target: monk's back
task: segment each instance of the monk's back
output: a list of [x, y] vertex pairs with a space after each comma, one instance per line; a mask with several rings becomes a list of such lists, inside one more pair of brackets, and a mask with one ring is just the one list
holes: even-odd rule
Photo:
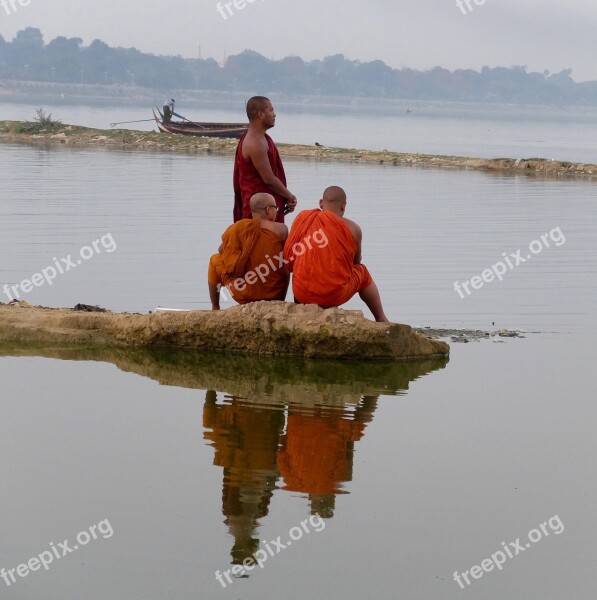
[[314, 303], [324, 306], [337, 306], [347, 301], [370, 277], [363, 265], [355, 265], [354, 261], [357, 250], [357, 242], [351, 229], [343, 219], [328, 211], [315, 210], [301, 211], [293, 224], [285, 249], [285, 258], [289, 261], [293, 274], [293, 290], [297, 301], [305, 303]]
[[224, 232], [220, 251], [211, 257], [208, 272], [208, 283], [213, 286], [221, 285], [228, 288], [236, 301], [241, 304], [264, 300], [284, 300], [288, 283], [288, 271], [274, 261], [275, 257], [280, 256], [283, 250], [286, 230], [285, 226], [277, 223], [265, 223], [257, 219], [244, 219], [232, 225]]
[[[301, 246], [296, 248], [297, 252], [294, 253], [293, 270], [296, 279], [316, 278], [318, 283], [334, 289], [343, 285], [345, 281], [345, 274], [353, 264], [356, 247], [356, 242], [349, 228], [342, 220], [331, 213], [316, 210], [316, 217], [311, 225], [307, 227], [303, 238], [308, 241], [301, 242], [306, 250], [303, 254]], [[322, 231], [328, 241], [318, 245], [313, 241], [313, 237], [318, 231]], [[297, 222], [301, 215], [308, 211], [303, 211], [297, 218]], [[310, 241], [312, 248], [308, 249]], [[333, 235], [328, 235], [327, 231]], [[299, 257], [298, 253], [302, 253]]]

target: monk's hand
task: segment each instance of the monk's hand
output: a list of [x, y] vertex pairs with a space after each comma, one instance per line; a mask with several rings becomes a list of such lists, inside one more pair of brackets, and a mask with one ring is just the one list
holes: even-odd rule
[[297, 200], [296, 196], [292, 195], [291, 197], [292, 198], [287, 201], [286, 206], [286, 211], [289, 213], [294, 211], [297, 205]]

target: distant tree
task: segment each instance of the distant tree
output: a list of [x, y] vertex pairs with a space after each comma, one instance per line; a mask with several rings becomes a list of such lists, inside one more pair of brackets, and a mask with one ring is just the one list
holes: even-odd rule
[[82, 38], [67, 38], [63, 36], [59, 36], [47, 44], [45, 51], [46, 59], [51, 76], [47, 79], [74, 82], [79, 82], [81, 79], [81, 69], [79, 61], [80, 48], [82, 44]]
[[100, 40], [96, 39], [86, 48], [82, 48], [80, 52], [80, 62], [83, 68], [88, 72], [95, 83], [102, 84], [107, 84], [126, 81], [126, 68], [122, 68], [117, 56], [117, 51]]
[[80, 46], [82, 45], [82, 38], [67, 38], [63, 36], [59, 36], [47, 44], [46, 51], [49, 56], [53, 55], [60, 56], [67, 54], [78, 54]]
[[42, 33], [39, 29], [29, 27], [18, 32], [10, 45], [9, 59], [13, 67], [11, 75], [14, 77], [21, 77], [27, 79], [43, 79], [40, 72], [43, 70], [44, 56], [44, 45]]
[[87, 54], [95, 60], [101, 61], [102, 60], [109, 60], [114, 54], [114, 50], [104, 42], [98, 39], [94, 39], [86, 50]]
[[195, 89], [210, 89], [217, 90], [226, 89], [226, 79], [223, 71], [215, 60], [210, 58], [205, 60], [187, 59], [187, 67], [193, 79]]
[[550, 75], [550, 76], [546, 81], [546, 85], [551, 91], [552, 99], [561, 102], [573, 102], [576, 85], [571, 77], [572, 69], [568, 68], [569, 69], [564, 69], [559, 73]]
[[32, 27], [27, 27], [26, 29], [18, 31], [12, 43], [14, 47], [21, 49], [27, 49], [35, 51], [43, 51], [44, 45], [43, 36], [40, 30]]
[[250, 50], [245, 50], [241, 54], [229, 57], [224, 68], [224, 71], [227, 78], [234, 83], [235, 88], [240, 87], [246, 89], [259, 87], [262, 89], [271, 89], [277, 78], [276, 64], [257, 52]]
[[422, 82], [424, 77], [421, 72], [406, 68], [395, 72], [396, 84], [396, 97], [409, 99], [421, 97]]
[[443, 68], [438, 66], [427, 72], [427, 76], [425, 79], [425, 84], [424, 88], [426, 93], [425, 96], [432, 98], [437, 96], [438, 92], [443, 89], [446, 90], [446, 94], [449, 98], [453, 95], [452, 88], [452, 84], [453, 80], [451, 72]]
[[350, 60], [342, 54], [328, 56], [323, 59], [306, 62], [298, 56], [287, 56], [277, 62], [249, 49], [229, 57], [223, 68], [214, 60], [186, 59], [179, 56], [159, 56], [143, 53], [137, 49], [112, 47], [97, 39], [85, 48], [80, 38], [57, 37], [45, 45], [40, 29], [29, 27], [18, 32], [12, 41], [8, 43], [0, 34], [0, 78], [46, 81], [138, 85], [170, 95], [175, 89], [229, 90], [267, 94], [277, 92], [356, 97], [365, 96], [380, 98], [428, 99], [560, 104], [564, 103], [597, 104], [597, 82], [574, 83], [571, 68], [552, 75], [547, 71], [530, 73], [526, 65], [515, 65], [508, 68], [483, 66], [480, 72], [469, 69], [450, 71], [439, 66], [424, 72], [406, 68], [393, 69], [380, 60], [365, 62]]
[[316, 86], [325, 94], [334, 95], [363, 95], [362, 89], [355, 85], [354, 80], [355, 71], [357, 67], [356, 62], [350, 61], [345, 58], [343, 54], [338, 54], [325, 57], [319, 65], [319, 69], [315, 81]]
[[395, 73], [393, 69], [380, 60], [369, 62], [355, 64], [354, 82], [359, 82], [372, 96], [392, 96], [397, 87]]
[[288, 56], [278, 62], [279, 71], [276, 89], [280, 91], [295, 93], [309, 93], [309, 80], [305, 62], [299, 56]]
[[561, 83], [566, 85], [570, 85], [575, 84], [571, 76], [573, 71], [572, 67], [567, 69], [563, 69], [560, 73], [553, 74], [549, 77], [549, 81], [553, 83], [556, 82]]
[[453, 84], [459, 91], [459, 99], [463, 100], [470, 99], [474, 97], [481, 84], [481, 74], [471, 69], [464, 70], [455, 70], [453, 76]]
[[4, 62], [5, 64], [5, 62], [7, 58], [7, 43], [3, 36], [0, 33], [0, 71], [2, 68]]
[[305, 72], [305, 63], [303, 59], [299, 56], [291, 55], [293, 56], [288, 56], [279, 61], [282, 68], [289, 74], [297, 76], [303, 76]]

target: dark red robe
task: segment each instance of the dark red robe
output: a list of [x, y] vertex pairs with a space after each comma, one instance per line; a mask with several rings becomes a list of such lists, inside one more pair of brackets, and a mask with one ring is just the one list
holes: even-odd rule
[[[276, 222], [284, 223], [284, 210], [287, 200], [272, 192], [264, 182], [250, 159], [243, 158], [242, 149], [244, 140], [247, 134], [245, 133], [241, 138], [237, 147], [235, 159], [233, 181], [235, 198], [233, 216], [235, 221], [253, 218], [250, 209], [250, 198], [257, 193], [268, 193], [273, 195], [278, 206]], [[286, 178], [282, 161], [275, 143], [269, 135], [264, 134], [268, 145], [268, 159], [274, 175], [286, 186]]]

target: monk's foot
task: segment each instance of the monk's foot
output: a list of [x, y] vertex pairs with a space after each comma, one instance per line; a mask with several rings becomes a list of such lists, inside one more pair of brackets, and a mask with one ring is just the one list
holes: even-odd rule
[[373, 312], [372, 310], [372, 313], [374, 317], [376, 322], [383, 322], [388, 323], [390, 322], [383, 311], [377, 311]]
[[213, 305], [212, 303], [212, 311], [217, 311], [221, 310], [219, 305]]

